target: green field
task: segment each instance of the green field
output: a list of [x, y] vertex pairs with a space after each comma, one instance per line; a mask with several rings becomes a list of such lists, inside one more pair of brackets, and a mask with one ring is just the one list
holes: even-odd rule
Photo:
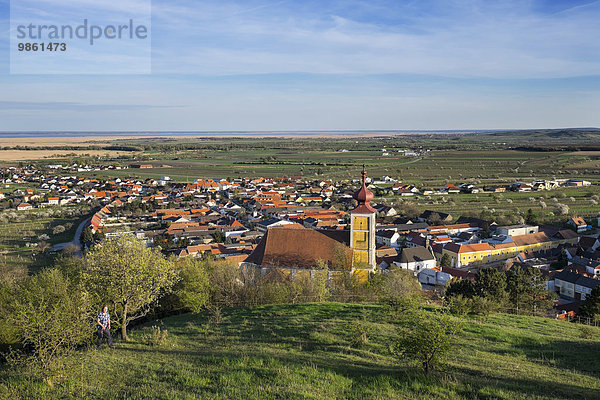
[[[166, 318], [160, 324], [169, 331], [167, 340], [161, 347], [143, 344], [148, 329], [139, 329], [133, 332], [131, 343], [117, 342], [115, 349], [81, 351], [61, 361], [62, 368], [44, 380], [30, 376], [30, 371], [6, 370], [1, 372], [0, 397], [15, 399], [93, 398], [216, 399], [553, 399], [600, 399], [600, 331], [594, 339], [581, 337], [580, 326], [550, 319], [499, 314], [482, 319], [465, 319], [462, 332], [456, 339], [453, 352], [444, 369], [426, 376], [416, 371], [409, 359], [397, 359], [390, 354], [389, 347], [407, 327], [384, 306], [334, 303], [319, 304], [281, 305], [225, 310], [220, 321], [205, 315], [184, 315]], [[352, 327], [364, 319], [370, 332], [368, 344], [355, 345]]]
[[[490, 213], [492, 218], [506, 217], [515, 219], [530, 208], [539, 216], [540, 222], [563, 221], [568, 216], [595, 217], [600, 210], [596, 196], [600, 195], [600, 130], [570, 130], [507, 132], [469, 135], [455, 134], [352, 137], [286, 137], [250, 138], [246, 137], [210, 138], [171, 137], [139, 139], [117, 139], [111, 145], [128, 149], [127, 155], [111, 160], [97, 159], [79, 160], [93, 165], [114, 163], [124, 166], [136, 163], [151, 163], [155, 168], [80, 172], [80, 176], [103, 178], [155, 178], [169, 176], [176, 182], [191, 182], [198, 178], [281, 177], [301, 176], [306, 180], [319, 179], [346, 181], [359, 179], [362, 165], [366, 164], [369, 176], [377, 178], [386, 175], [417, 188], [438, 190], [448, 183], [470, 183], [480, 188], [493, 185], [506, 185], [519, 181], [530, 182], [536, 179], [583, 179], [592, 182], [592, 187], [573, 188], [531, 193], [519, 193], [436, 196], [422, 196], [403, 198], [388, 196], [379, 200], [395, 206], [405, 205], [419, 210], [432, 209], [450, 213], [454, 215]], [[569, 215], [552, 215], [556, 202], [569, 206]], [[418, 150], [418, 157], [406, 157], [397, 152], [398, 148]], [[384, 148], [388, 150], [388, 156], [381, 155]], [[68, 160], [54, 160], [58, 163]]]
[[[16, 216], [24, 220], [9, 222], [0, 222], [0, 276], [4, 279], [10, 280], [22, 277], [31, 272], [47, 266], [53, 258], [47, 251], [41, 252], [37, 244], [44, 241], [50, 246], [55, 244], [68, 242], [72, 240], [79, 224], [89, 217], [89, 215], [70, 217], [51, 217], [38, 215], [42, 210], [16, 211]], [[57, 225], [73, 224], [70, 228], [61, 233], [53, 234], [53, 230]], [[45, 241], [38, 238], [45, 233], [48, 237]]]

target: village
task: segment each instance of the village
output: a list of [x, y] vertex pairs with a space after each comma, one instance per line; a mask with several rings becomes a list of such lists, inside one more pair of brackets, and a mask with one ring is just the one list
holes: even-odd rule
[[[274, 269], [294, 277], [327, 266], [331, 278], [342, 271], [351, 271], [357, 279], [366, 281], [371, 273], [384, 272], [395, 267], [411, 271], [426, 290], [446, 287], [452, 280], [473, 279], [480, 269], [493, 267], [501, 271], [527, 266], [539, 268], [547, 282], [547, 289], [557, 292], [556, 313], [560, 318], [574, 315], [579, 305], [600, 282], [600, 242], [597, 232], [598, 218], [593, 216], [571, 216], [553, 225], [521, 224], [501, 227], [494, 221], [468, 216], [455, 216], [439, 211], [425, 210], [414, 219], [400, 215], [394, 207], [374, 201], [371, 190], [398, 192], [402, 195], [427, 192], [385, 176], [380, 179], [364, 178], [364, 185], [369, 194], [368, 199], [358, 200], [365, 208], [356, 214], [356, 189], [362, 181], [336, 182], [325, 180], [306, 180], [301, 177], [275, 178], [198, 179], [191, 183], [178, 183], [165, 176], [160, 179], [96, 179], [77, 177], [77, 172], [93, 169], [80, 165], [53, 165], [41, 170], [31, 167], [11, 167], [3, 170], [4, 193], [0, 196], [6, 208], [33, 213], [36, 209], [87, 204], [97, 209], [73, 242], [85, 247], [99, 237], [114, 237], [129, 233], [145, 241], [149, 247], [159, 247], [165, 254], [182, 257], [223, 259], [245, 267], [256, 267], [263, 275]], [[574, 179], [556, 181], [517, 182], [506, 187], [484, 188], [493, 191], [532, 191], [550, 190], [563, 186], [587, 187], [590, 182]], [[461, 192], [473, 193], [480, 189], [464, 184], [448, 184], [436, 193], [448, 195]], [[339, 246], [348, 252], [348, 258], [340, 261]], [[359, 230], [359, 218], [367, 218]], [[144, 164], [130, 167], [152, 168]], [[361, 244], [357, 238], [364, 234]]]

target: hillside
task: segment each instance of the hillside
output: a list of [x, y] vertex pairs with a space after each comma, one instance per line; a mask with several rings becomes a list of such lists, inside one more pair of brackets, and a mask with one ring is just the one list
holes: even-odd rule
[[[463, 331], [457, 339], [456, 348], [444, 372], [437, 372], [427, 377], [419, 373], [405, 360], [399, 362], [388, 353], [389, 345], [397, 335], [397, 325], [386, 308], [378, 305], [329, 304], [284, 305], [225, 310], [219, 322], [207, 315], [185, 315], [167, 318], [161, 322], [169, 332], [167, 342], [159, 347], [141, 343], [148, 330], [133, 331], [134, 343], [117, 342], [117, 349], [81, 352], [64, 360], [67, 372], [44, 382], [27, 379], [17, 372], [3, 372], [0, 387], [0, 398], [185, 398], [250, 399], [286, 398], [299, 399], [371, 398], [388, 399], [454, 399], [458, 398], [513, 399], [531, 398], [542, 399], [600, 399], [600, 340], [581, 339], [580, 326], [541, 318], [497, 314], [481, 320], [466, 319]], [[364, 317], [371, 332], [369, 343], [359, 346], [352, 344], [357, 326]]]
[[542, 129], [524, 130], [506, 131], [488, 132], [472, 135], [477, 140], [485, 140], [504, 141], [513, 144], [525, 144], [531, 146], [538, 146], [541, 148], [552, 145], [560, 145], [576, 147], [585, 147], [590, 146], [597, 147], [600, 142], [600, 129], [596, 128], [566, 128], [564, 129]]

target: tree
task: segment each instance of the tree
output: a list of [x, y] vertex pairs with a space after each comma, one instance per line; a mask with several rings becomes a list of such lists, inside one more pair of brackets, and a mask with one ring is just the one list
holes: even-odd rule
[[1, 321], [3, 326], [7, 324], [11, 325], [19, 340], [25, 347], [31, 350], [36, 360], [45, 368], [61, 353], [84, 343], [89, 339], [92, 328], [88, 298], [79, 285], [71, 281], [57, 269], [47, 269], [27, 279], [15, 288], [5, 321]]
[[117, 238], [106, 239], [95, 246], [85, 256], [83, 260], [83, 280], [87, 288], [92, 295], [97, 306], [112, 304], [115, 316], [115, 320], [120, 326], [123, 339], [129, 340], [126, 329], [129, 322], [142, 317], [147, 314], [152, 304], [171, 289], [178, 279], [174, 264], [169, 260], [165, 259], [161, 253], [155, 250], [147, 248], [144, 241], [136, 239], [133, 235], [124, 235]]
[[451, 267], [451, 257], [446, 253], [444, 253], [440, 261], [440, 264], [442, 267], [449, 268]]
[[215, 243], [223, 243], [226, 239], [226, 238], [225, 234], [221, 231], [215, 231], [212, 235], [213, 239]]
[[454, 278], [449, 284], [446, 289], [445, 294], [446, 297], [461, 296], [465, 298], [470, 298], [474, 297], [476, 293], [476, 289], [474, 284], [471, 280], [467, 279], [462, 279], [458, 280]]
[[407, 318], [408, 326], [408, 332], [401, 332], [401, 338], [395, 345], [393, 349], [396, 356], [406, 356], [417, 364], [425, 373], [429, 373], [433, 369], [440, 365], [452, 348], [452, 339], [460, 331], [460, 321], [447, 314], [436, 312], [432, 313], [419, 310]]
[[506, 275], [494, 268], [485, 268], [480, 270], [476, 276], [475, 283], [475, 291], [477, 296], [479, 296], [490, 299], [500, 306], [505, 302], [507, 296], [506, 289]]
[[440, 214], [434, 212], [434, 213], [431, 214], [429, 220], [433, 225], [438, 225], [442, 223], [442, 219], [440, 215]]
[[528, 209], [525, 220], [526, 223], [530, 225], [537, 225], [537, 217], [531, 208], [529, 209]]
[[580, 314], [582, 317], [596, 319], [600, 319], [600, 286], [596, 286], [592, 291], [580, 308]]
[[378, 291], [382, 301], [396, 308], [401, 303], [403, 299], [414, 297], [421, 293], [421, 286], [420, 284], [412, 273], [406, 270], [399, 268], [391, 268], [389, 272], [383, 275], [378, 285]]
[[178, 262], [177, 266], [180, 276], [180, 280], [176, 286], [175, 291], [183, 306], [195, 313], [199, 313], [204, 307], [208, 301], [209, 297], [209, 287], [210, 285], [206, 268], [206, 263], [192, 258], [185, 258]]
[[533, 311], [549, 307], [551, 304], [550, 294], [546, 288], [546, 281], [542, 276], [541, 272], [538, 268], [528, 267], [521, 268], [519, 267], [513, 267], [507, 273], [507, 290], [509, 294], [509, 300], [514, 308], [518, 310]]
[[83, 229], [81, 239], [82, 242], [88, 244], [93, 242], [94, 240], [94, 235], [92, 231], [91, 226], [87, 226], [87, 227]]

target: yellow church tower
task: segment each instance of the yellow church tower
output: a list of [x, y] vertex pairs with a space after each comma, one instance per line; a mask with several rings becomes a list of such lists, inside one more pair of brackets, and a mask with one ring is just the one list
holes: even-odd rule
[[362, 187], [353, 195], [354, 199], [358, 201], [358, 206], [350, 212], [351, 224], [350, 241], [353, 252], [353, 259], [352, 261], [353, 269], [368, 269], [373, 270], [376, 265], [375, 225], [376, 223], [376, 210], [369, 204], [374, 197], [373, 193], [367, 188], [366, 183], [367, 173], [363, 165], [362, 178]]

